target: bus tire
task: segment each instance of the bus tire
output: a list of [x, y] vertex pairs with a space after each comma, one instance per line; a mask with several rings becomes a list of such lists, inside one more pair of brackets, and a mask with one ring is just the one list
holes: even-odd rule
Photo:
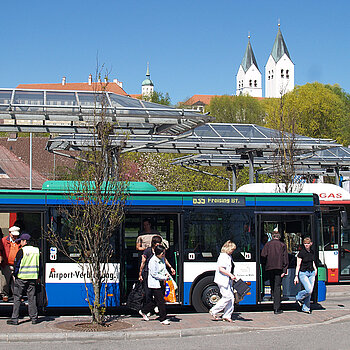
[[208, 312], [211, 307], [216, 304], [221, 297], [218, 286], [214, 282], [214, 276], [206, 276], [197, 282], [193, 290], [192, 297], [192, 305], [197, 312]]

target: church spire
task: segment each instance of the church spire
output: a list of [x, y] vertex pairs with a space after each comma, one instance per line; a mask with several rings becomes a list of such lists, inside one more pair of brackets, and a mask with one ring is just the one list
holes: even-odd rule
[[248, 42], [246, 50], [244, 56], [242, 60], [241, 65], [245, 73], [246, 72], [247, 72], [249, 68], [253, 65], [255, 65], [257, 68], [259, 70], [257, 62], [251, 45], [250, 40], [250, 33], [248, 36]]
[[278, 62], [285, 53], [287, 55], [289, 59], [291, 59], [288, 51], [287, 46], [285, 42], [282, 34], [280, 28], [280, 23], [278, 23], [278, 32], [276, 36], [275, 40], [271, 53], [271, 55], [275, 61], [276, 62]]

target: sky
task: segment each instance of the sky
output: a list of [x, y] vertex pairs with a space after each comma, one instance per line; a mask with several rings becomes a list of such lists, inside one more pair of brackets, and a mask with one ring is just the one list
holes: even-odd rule
[[110, 79], [117, 79], [123, 82], [123, 89], [130, 94], [141, 94], [141, 83], [145, 78], [147, 63], [149, 61], [151, 77], [157, 91], [169, 94], [173, 105], [195, 94], [235, 94], [235, 79], [247, 45], [249, 32], [253, 49], [260, 71], [264, 74], [264, 68], [276, 37], [279, 22], [291, 58], [295, 65], [295, 85], [316, 81], [327, 84], [338, 84], [346, 91], [350, 93], [349, 65], [350, 61], [349, 18], [350, 2], [345, 0], [326, 1], [322, 0], [265, 1], [259, 0], [242, 1], [234, 0], [179, 0], [175, 1], [161, 0], [99, 0], [63, 0], [57, 1], [18, 0], [2, 2], [0, 27], [2, 48], [0, 58], [0, 88], [12, 88], [22, 83], [59, 83], [64, 75], [68, 82], [87, 82], [89, 73], [95, 75], [96, 67], [103, 65], [109, 72]]

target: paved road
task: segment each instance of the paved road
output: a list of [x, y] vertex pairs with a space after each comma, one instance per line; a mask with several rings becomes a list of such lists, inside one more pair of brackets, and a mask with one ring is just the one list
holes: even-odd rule
[[[348, 340], [347, 335], [349, 331], [341, 338], [340, 329], [349, 329], [350, 313], [350, 285], [328, 288], [329, 292], [328, 300], [314, 310], [311, 315], [297, 312], [295, 304], [284, 305], [285, 311], [282, 315], [274, 315], [271, 307], [253, 311], [243, 308], [234, 313], [235, 322], [232, 326], [224, 322], [213, 322], [208, 314], [191, 313], [188, 309], [183, 310], [176, 308], [171, 308], [169, 313], [173, 315], [170, 326], [163, 326], [155, 319], [149, 322], [145, 322], [137, 315], [117, 315], [120, 319], [131, 324], [132, 328], [123, 331], [98, 333], [68, 332], [57, 328], [57, 324], [68, 320], [88, 322], [89, 318], [84, 316], [74, 317], [63, 316], [57, 317], [45, 317], [40, 324], [34, 326], [24, 318], [18, 326], [11, 326], [6, 324], [7, 317], [0, 317], [0, 349], [10, 349], [9, 344], [17, 344], [16, 349], [20, 348], [24, 350], [34, 344], [50, 342], [48, 347], [54, 349], [61, 349], [64, 341], [68, 348], [72, 344], [92, 343], [90, 349], [97, 348], [96, 344], [105, 344], [107, 350], [111, 344], [139, 344], [137, 339], [141, 339], [142, 344], [149, 344], [149, 348], [155, 349], [153, 345], [165, 337], [164, 344], [173, 343], [175, 349], [180, 347], [196, 349], [203, 340], [209, 345], [224, 347], [227, 338], [234, 343], [242, 340], [242, 345], [249, 344], [250, 348], [254, 348], [255, 341], [259, 343], [259, 338], [255, 338], [256, 333], [262, 335], [261, 346], [271, 345], [269, 339], [273, 338], [275, 343], [286, 346], [308, 335], [313, 338], [322, 339], [319, 345], [327, 344], [328, 339], [334, 339], [332, 331], [338, 334], [336, 348], [340, 348], [344, 345], [342, 338]], [[323, 340], [327, 332], [329, 338]]]

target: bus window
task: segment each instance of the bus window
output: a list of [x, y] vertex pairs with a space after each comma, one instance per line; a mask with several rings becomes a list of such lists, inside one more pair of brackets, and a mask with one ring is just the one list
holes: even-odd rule
[[324, 213], [322, 217], [323, 234], [324, 242], [324, 250], [337, 250], [338, 248], [339, 235], [338, 224], [338, 220], [337, 216], [333, 215], [328, 215]]
[[236, 243], [237, 248], [232, 258], [236, 261], [254, 261], [255, 257], [255, 229], [253, 224], [253, 213], [249, 211], [245, 212], [226, 209], [210, 209], [200, 208], [198, 209], [189, 211], [185, 213], [184, 241], [185, 255], [184, 257], [185, 261], [216, 261], [223, 243], [229, 239]]
[[[57, 262], [61, 263], [64, 262], [71, 263], [75, 261], [79, 261], [81, 254], [79, 250], [77, 242], [78, 238], [74, 233], [74, 232], [71, 228], [72, 223], [68, 221], [70, 220], [64, 215], [64, 213], [57, 209], [52, 209], [50, 213], [50, 229], [57, 235], [63, 250], [60, 246], [56, 247], [53, 242], [48, 241], [48, 258], [49, 262]], [[116, 228], [115, 232], [110, 238], [110, 243], [112, 247], [113, 254], [109, 260], [110, 263], [117, 262], [120, 260], [119, 247], [119, 228]], [[57, 254], [50, 254], [53, 248], [56, 248]]]

